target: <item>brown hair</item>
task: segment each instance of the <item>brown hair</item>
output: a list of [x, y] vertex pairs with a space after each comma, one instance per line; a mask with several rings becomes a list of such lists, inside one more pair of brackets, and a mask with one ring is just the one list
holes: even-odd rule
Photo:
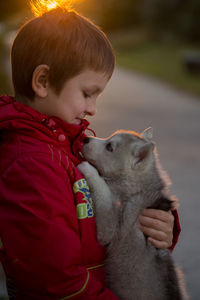
[[34, 98], [34, 92], [32, 89], [32, 76], [35, 69], [38, 65], [45, 64], [50, 67], [48, 81], [57, 94], [61, 91], [66, 80], [71, 78], [87, 68], [105, 73], [109, 77], [111, 77], [115, 64], [115, 58], [111, 44], [104, 33], [96, 25], [86, 18], [74, 11], [70, 11], [61, 8], [57, 8], [31, 20], [22, 27], [14, 40], [11, 52], [12, 74], [13, 83], [15, 92], [15, 96], [25, 97], [31, 100]]

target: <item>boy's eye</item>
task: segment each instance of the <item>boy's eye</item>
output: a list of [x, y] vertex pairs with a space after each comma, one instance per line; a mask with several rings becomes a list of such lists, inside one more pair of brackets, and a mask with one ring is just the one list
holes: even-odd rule
[[83, 90], [83, 94], [85, 98], [89, 98], [91, 95], [84, 91]]
[[106, 144], [106, 150], [110, 152], [114, 152], [112, 151], [114, 150], [112, 144], [109, 142], [110, 143]]

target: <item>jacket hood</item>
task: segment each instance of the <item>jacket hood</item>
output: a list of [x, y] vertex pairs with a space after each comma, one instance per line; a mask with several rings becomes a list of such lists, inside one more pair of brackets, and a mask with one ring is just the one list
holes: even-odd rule
[[87, 120], [83, 119], [80, 125], [72, 124], [65, 122], [59, 118], [54, 116], [48, 116], [37, 111], [28, 106], [18, 102], [12, 97], [8, 96], [0, 96], [0, 131], [4, 131], [12, 133], [19, 133], [27, 136], [31, 136], [48, 143], [49, 142], [55, 145], [60, 144], [60, 143], [64, 146], [70, 144], [74, 153], [80, 151], [83, 141], [86, 135], [85, 132], [89, 125], [89, 123]]

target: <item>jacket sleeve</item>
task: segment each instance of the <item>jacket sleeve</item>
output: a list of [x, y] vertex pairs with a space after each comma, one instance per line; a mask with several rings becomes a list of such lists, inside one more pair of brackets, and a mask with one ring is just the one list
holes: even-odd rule
[[0, 187], [2, 198], [0, 210], [0, 226], [5, 229], [1, 231], [1, 238], [5, 252], [5, 260], [6, 272], [12, 277], [21, 293], [29, 295], [28, 300], [69, 299], [80, 299], [117, 300], [118, 298], [98, 280], [94, 277], [93, 273], [81, 264], [81, 252], [82, 252], [80, 240], [79, 227], [76, 216], [76, 211], [73, 201], [68, 201], [73, 195], [71, 189], [69, 178], [58, 164], [53, 163], [48, 156], [38, 154], [27, 156], [16, 161], [5, 171], [0, 182]]
[[175, 209], [173, 210], [172, 211], [172, 212], [174, 216], [174, 221], [173, 236], [173, 241], [172, 246], [169, 248], [172, 252], [173, 250], [176, 245], [178, 241], [179, 236], [181, 231], [181, 229], [178, 213], [176, 209]]

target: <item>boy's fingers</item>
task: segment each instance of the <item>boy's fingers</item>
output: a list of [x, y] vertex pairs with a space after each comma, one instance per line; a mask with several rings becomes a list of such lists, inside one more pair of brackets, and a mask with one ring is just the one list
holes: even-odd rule
[[174, 221], [174, 217], [171, 211], [166, 212], [166, 211], [161, 210], [149, 209], [144, 209], [142, 212], [141, 216], [144, 217], [152, 218], [153, 219], [157, 219], [161, 221], [169, 223], [173, 223]]
[[165, 241], [168, 239], [168, 235], [165, 232], [156, 230], [151, 228], [140, 226], [141, 229], [144, 234], [149, 237], [156, 240], [161, 241]]
[[149, 209], [145, 209], [139, 217], [139, 224], [140, 228], [145, 235], [147, 236], [149, 241], [157, 248], [161, 249], [165, 248], [169, 248], [172, 244], [173, 238], [173, 233], [174, 217], [171, 212], [161, 211], [162, 210]]
[[155, 229], [143, 226], [140, 226], [140, 228], [145, 235], [148, 236], [148, 239], [155, 247], [160, 248], [169, 248], [172, 244], [173, 239], [173, 235], [171, 232], [167, 233], [163, 231], [155, 230]]
[[165, 241], [161, 241], [155, 240], [151, 238], [148, 238], [148, 241], [155, 247], [159, 249], [165, 249], [170, 247], [172, 245], [170, 245], [166, 242]]
[[157, 219], [147, 217], [143, 216], [141, 216], [139, 217], [140, 225], [141, 225], [148, 228], [157, 230], [162, 231], [169, 233], [172, 232], [172, 226], [168, 225], [169, 224], [165, 222]]

